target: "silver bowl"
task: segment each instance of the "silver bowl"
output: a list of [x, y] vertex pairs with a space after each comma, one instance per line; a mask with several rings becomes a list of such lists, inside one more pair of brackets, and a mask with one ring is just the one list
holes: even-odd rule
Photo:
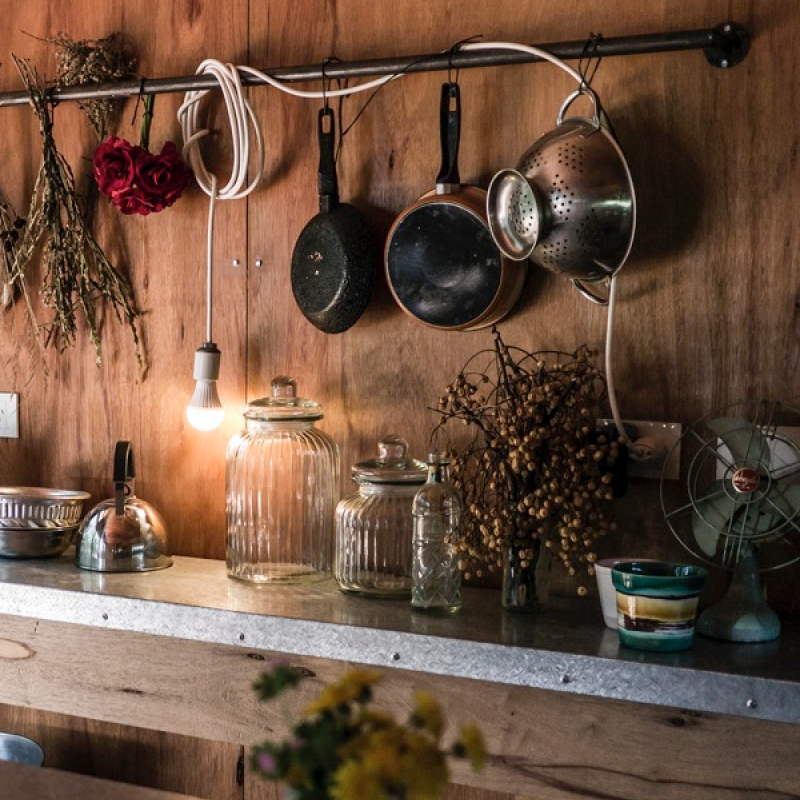
[[61, 555], [73, 541], [75, 532], [80, 522], [84, 504], [90, 497], [89, 492], [36, 487], [0, 487], [0, 558], [46, 558]]
[[60, 556], [73, 542], [77, 525], [62, 527], [44, 524], [36, 527], [6, 527], [7, 520], [0, 520], [0, 558], [46, 558]]
[[42, 766], [44, 759], [43, 749], [34, 741], [26, 737], [17, 734], [0, 732], [0, 761], [16, 762], [36, 766]]

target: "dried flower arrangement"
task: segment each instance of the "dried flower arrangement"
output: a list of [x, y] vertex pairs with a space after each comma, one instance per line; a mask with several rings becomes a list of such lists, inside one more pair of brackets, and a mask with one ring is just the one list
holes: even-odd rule
[[[432, 435], [436, 440], [450, 423], [459, 422], [473, 430], [475, 436], [463, 450], [454, 454], [453, 480], [466, 502], [459, 546], [465, 578], [501, 568], [508, 549], [516, 550], [522, 568], [530, 566], [543, 546], [573, 576], [582, 564], [589, 575], [593, 572], [596, 540], [612, 529], [612, 467], [619, 454], [617, 441], [596, 433], [596, 410], [605, 396], [605, 383], [585, 346], [572, 353], [531, 353], [505, 344], [497, 330], [493, 328], [494, 348], [474, 354], [440, 399], [437, 411], [442, 416]], [[478, 370], [475, 363], [488, 356], [488, 365]], [[582, 583], [577, 588], [579, 596], [587, 593]]]
[[11, 276], [13, 282], [24, 278], [26, 269], [36, 249], [43, 242], [43, 257], [45, 272], [42, 296], [44, 304], [53, 311], [53, 318], [46, 330], [46, 343], [61, 352], [76, 342], [78, 314], [83, 316], [99, 364], [101, 355], [100, 329], [103, 306], [110, 305], [117, 319], [128, 324], [132, 334], [137, 362], [143, 368], [137, 325], [139, 315], [132, 288], [128, 280], [107, 258], [91, 232], [83, 202], [77, 192], [71, 168], [57, 148], [53, 133], [52, 104], [43, 81], [28, 61], [12, 54], [38, 119], [42, 144], [42, 162], [35, 183], [23, 237], [19, 243]]
[[[467, 758], [475, 769], [481, 769], [486, 758], [482, 735], [475, 725], [463, 725], [454, 744], [446, 749], [442, 744], [444, 721], [440, 706], [425, 692], [417, 692], [413, 711], [407, 723], [399, 723], [386, 710], [374, 708], [372, 687], [380, 678], [380, 672], [364, 669], [351, 669], [336, 683], [324, 687], [319, 697], [307, 707], [301, 720], [292, 726], [292, 738], [280, 743], [268, 741], [254, 748], [251, 759], [254, 770], [268, 780], [283, 782], [294, 797], [300, 800], [439, 800], [449, 781], [448, 756]], [[306, 673], [287, 664], [278, 664], [256, 683], [255, 689], [262, 700], [271, 700], [299, 683]]]

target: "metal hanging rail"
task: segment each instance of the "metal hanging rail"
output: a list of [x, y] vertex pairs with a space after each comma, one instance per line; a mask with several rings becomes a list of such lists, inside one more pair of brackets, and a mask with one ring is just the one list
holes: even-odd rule
[[[736, 23], [726, 22], [709, 29], [608, 38], [599, 37], [592, 43], [591, 54], [597, 57], [626, 56], [702, 49], [708, 62], [718, 68], [729, 68], [739, 63], [747, 54], [750, 44], [748, 31]], [[325, 79], [341, 79], [531, 63], [542, 61], [539, 57], [517, 51], [495, 50], [468, 52], [455, 50], [422, 55], [344, 62], [326, 62], [324, 69]], [[49, 97], [55, 102], [110, 98], [123, 98], [146, 94], [174, 93], [217, 88], [216, 78], [206, 75], [186, 76], [80, 85], [49, 90]], [[286, 82], [321, 81], [323, 76], [322, 64], [264, 70], [269, 77]], [[572, 60], [587, 56], [587, 40], [535, 45], [563, 60]], [[30, 101], [26, 91], [0, 93], [0, 107], [24, 105]], [[246, 85], [263, 85], [264, 81], [244, 73], [241, 82]]]

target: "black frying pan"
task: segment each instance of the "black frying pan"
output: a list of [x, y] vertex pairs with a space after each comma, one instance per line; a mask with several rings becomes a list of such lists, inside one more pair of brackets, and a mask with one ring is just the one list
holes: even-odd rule
[[330, 108], [324, 108], [319, 111], [318, 132], [320, 156], [318, 178], [320, 212], [310, 220], [301, 233], [293, 251], [291, 270], [292, 289], [298, 306], [306, 318], [321, 331], [332, 334], [346, 331], [360, 318], [370, 300], [379, 253], [364, 216], [353, 206], [339, 201], [334, 151], [335, 147], [334, 113]]
[[485, 190], [472, 186], [461, 186], [458, 165], [461, 111], [459, 85], [447, 82], [442, 88], [440, 107], [440, 128], [442, 165], [434, 188], [401, 213], [390, 230], [384, 253], [387, 281], [396, 301], [406, 313], [433, 327], [449, 330], [470, 330], [494, 324], [509, 312], [519, 298], [527, 272], [527, 264], [506, 259], [496, 245], [488, 227]]

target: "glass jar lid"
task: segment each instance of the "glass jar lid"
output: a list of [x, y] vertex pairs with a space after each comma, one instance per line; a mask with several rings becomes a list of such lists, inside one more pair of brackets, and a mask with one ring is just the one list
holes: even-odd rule
[[271, 397], [251, 401], [248, 405], [244, 415], [246, 419], [271, 420], [315, 420], [324, 417], [322, 407], [315, 401], [296, 397], [296, 381], [290, 376], [280, 376], [273, 379], [271, 383]]
[[394, 434], [383, 437], [378, 443], [378, 458], [358, 463], [352, 467], [352, 478], [359, 483], [423, 484], [427, 477], [427, 466], [424, 462], [408, 457], [408, 442], [400, 436]]

